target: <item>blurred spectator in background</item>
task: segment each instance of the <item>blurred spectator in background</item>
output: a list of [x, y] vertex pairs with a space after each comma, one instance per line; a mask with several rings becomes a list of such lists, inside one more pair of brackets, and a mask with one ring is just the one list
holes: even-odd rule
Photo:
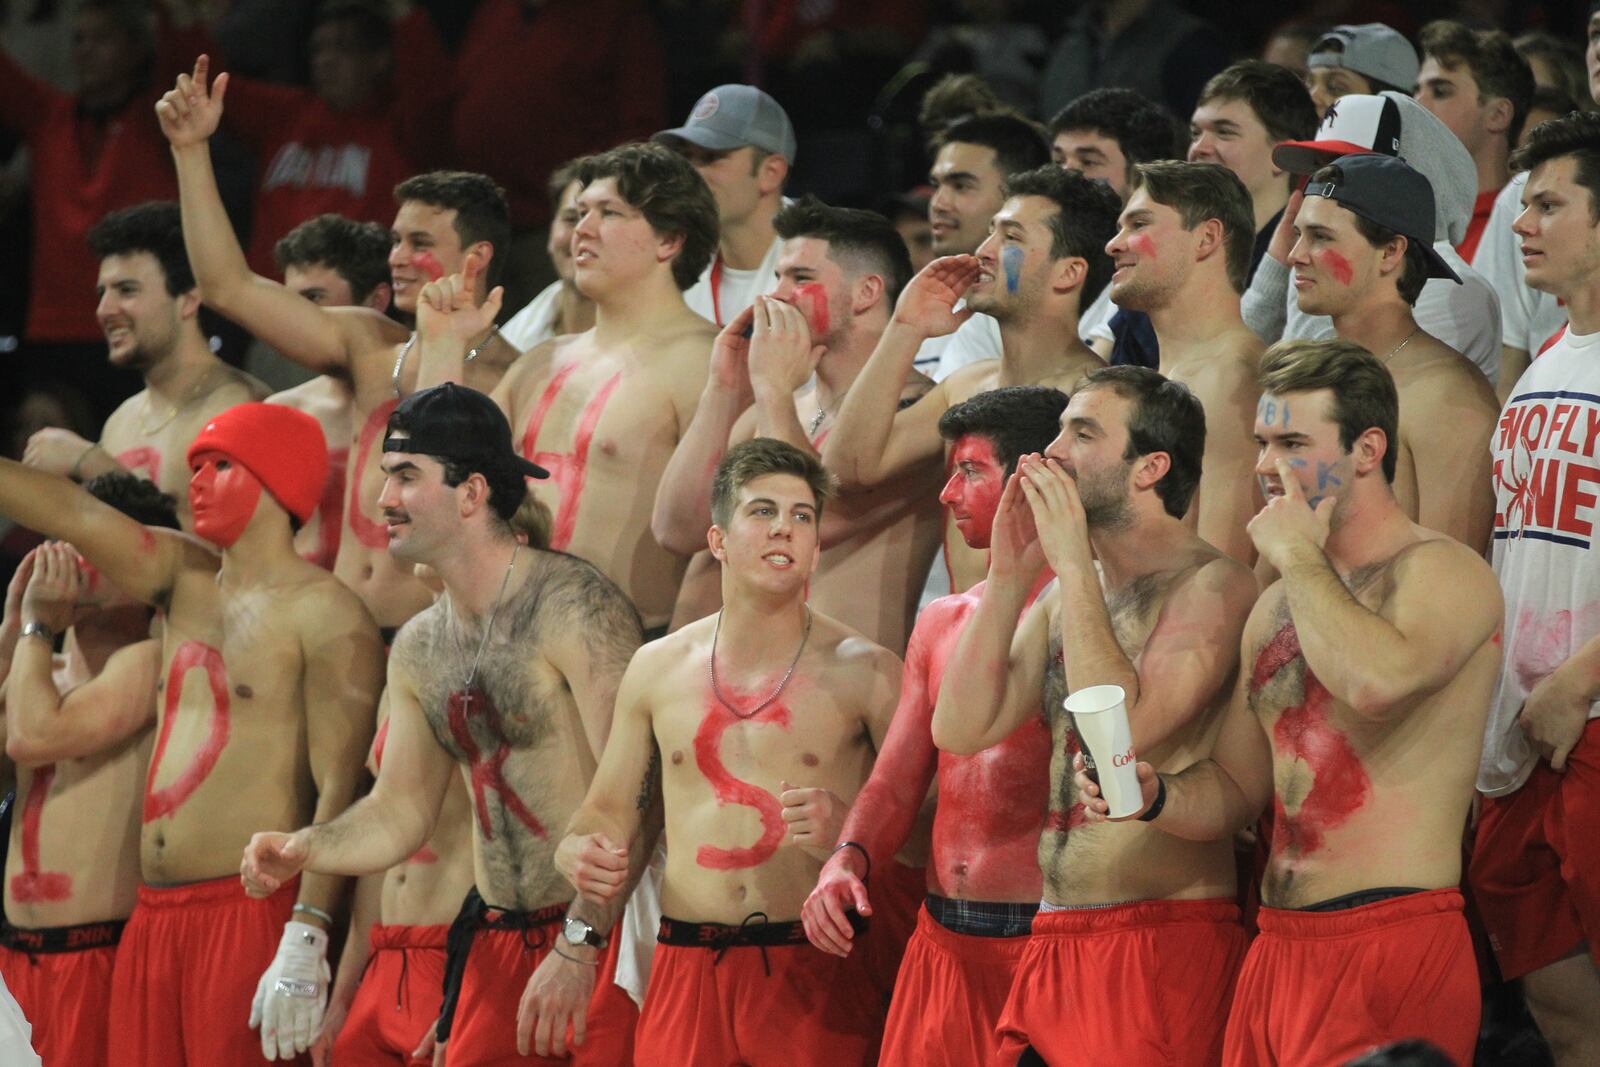
[[1229, 56], [1217, 29], [1170, 0], [1094, 0], [1081, 8], [1053, 49], [1041, 86], [1037, 113], [1048, 116], [1087, 91], [1103, 87], [1133, 88], [1179, 115], [1190, 114], [1206, 81], [1228, 64]]
[[1318, 23], [1296, 20], [1281, 24], [1272, 31], [1263, 46], [1260, 59], [1283, 67], [1304, 81], [1309, 73], [1308, 60], [1312, 47], [1327, 31], [1327, 26]]
[[1579, 104], [1561, 90], [1551, 86], [1539, 86], [1534, 91], [1529, 107], [1527, 117], [1522, 126], [1518, 139], [1518, 147], [1526, 143], [1530, 131], [1541, 123], [1550, 119], [1560, 117], [1575, 111], [1588, 109], [1580, 108]]
[[953, 5], [963, 21], [933, 28], [912, 59], [923, 61], [936, 68], [969, 70], [984, 81], [1007, 105], [1020, 110], [1031, 109], [1037, 100], [1041, 71], [1051, 45], [1040, 26], [1016, 17], [1023, 4], [1014, 0], [959, 0]]
[[1516, 50], [1528, 62], [1536, 88], [1554, 88], [1576, 103], [1577, 110], [1589, 111], [1595, 108], [1590, 92], [1588, 76], [1585, 66], [1584, 49], [1579, 40], [1560, 38], [1546, 31], [1534, 31], [1518, 36], [1513, 42]]
[[381, 0], [329, 0], [316, 10], [307, 46], [310, 90], [233, 77], [228, 86], [225, 128], [253, 154], [258, 162], [248, 259], [256, 273], [272, 274], [274, 245], [300, 223], [325, 212], [387, 225], [393, 214], [393, 186], [415, 173], [432, 168], [444, 160], [450, 86], [448, 60], [426, 14], [415, 9], [394, 23]]
[[1307, 85], [1320, 120], [1325, 117], [1328, 105], [1342, 96], [1354, 94], [1375, 95], [1387, 89], [1409, 94], [1414, 91], [1420, 66], [1415, 47], [1401, 33], [1382, 23], [1336, 26], [1313, 45], [1308, 61]]
[[[551, 216], [546, 184], [551, 173], [570, 159], [648, 136], [665, 125], [665, 60], [651, 19], [640, 0], [482, 0], [459, 48], [452, 128], [452, 167], [487, 174], [504, 188], [510, 204], [513, 244], [504, 260], [505, 308], [520, 309], [554, 277], [546, 253]], [[428, 77], [425, 70], [407, 76]]]
[[912, 274], [918, 273], [934, 258], [931, 229], [928, 214], [931, 187], [920, 185], [908, 192], [888, 197], [880, 201], [877, 211], [891, 221], [905, 243], [910, 257]]
[[552, 174], [548, 184], [552, 213], [547, 250], [557, 278], [527, 305], [513, 315], [501, 330], [502, 337], [515, 348], [524, 352], [554, 336], [579, 333], [593, 326], [595, 317], [594, 303], [576, 288], [572, 242], [573, 233], [581, 217], [575, 201], [582, 187], [576, 176], [578, 160], [563, 165]]
[[1534, 88], [1530, 66], [1502, 31], [1474, 31], [1456, 21], [1438, 20], [1424, 26], [1421, 37], [1424, 56], [1415, 93], [1416, 99], [1445, 123], [1472, 155], [1477, 174], [1477, 197], [1466, 235], [1456, 248], [1461, 257], [1471, 264], [1498, 194], [1510, 179], [1509, 156], [1520, 136]]
[[27, 73], [12, 56], [0, 52], [0, 127], [19, 135], [30, 150], [33, 241], [28, 277], [29, 295], [23, 355], [38, 381], [46, 374], [72, 383], [89, 397], [101, 419], [138, 385], [137, 375], [107, 372], [102, 335], [93, 311], [97, 263], [85, 240], [88, 230], [108, 212], [147, 200], [174, 198], [176, 185], [165, 144], [154, 119], [153, 106], [169, 77], [157, 73], [154, 20], [148, 5], [131, 0], [82, 0], [72, 22], [72, 63], [79, 89], [71, 95]]

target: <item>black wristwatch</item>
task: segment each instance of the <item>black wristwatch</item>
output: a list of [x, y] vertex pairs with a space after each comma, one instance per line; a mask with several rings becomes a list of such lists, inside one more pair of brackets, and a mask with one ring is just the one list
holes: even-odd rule
[[587, 946], [597, 949], [604, 949], [608, 943], [608, 939], [597, 932], [593, 926], [583, 919], [569, 916], [565, 919], [563, 933], [565, 938], [570, 944]]

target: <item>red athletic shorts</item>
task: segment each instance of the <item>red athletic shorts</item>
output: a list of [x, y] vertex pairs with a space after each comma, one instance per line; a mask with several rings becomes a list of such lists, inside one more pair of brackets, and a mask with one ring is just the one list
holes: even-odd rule
[[1469, 877], [1474, 903], [1488, 932], [1503, 977], [1515, 979], [1564, 958], [1586, 940], [1593, 959], [1600, 965], [1600, 719], [1590, 720], [1577, 746], [1569, 754], [1565, 772], [1555, 772], [1541, 758], [1520, 790], [1503, 797], [1483, 797]]
[[663, 918], [649, 985], [638, 1025], [635, 1067], [869, 1067], [876, 1062], [884, 1015], [882, 998], [864, 961], [833, 956], [808, 944], [798, 920], [746, 927], [688, 923]]
[[1029, 937], [980, 937], [951, 931], [932, 918], [924, 907], [917, 915], [917, 927], [907, 946], [890, 1006], [880, 1060], [881, 1067], [988, 1067], [1000, 1063], [996, 1029]]
[[926, 891], [926, 870], [891, 861], [882, 873], [874, 878], [869, 890], [873, 914], [861, 939], [861, 944], [869, 970], [883, 997], [888, 998], [896, 983], [896, 978], [909, 940], [918, 923], [918, 914]]
[[[296, 878], [266, 900], [248, 899], [236, 875], [169, 888], [140, 886], [137, 903], [125, 928], [112, 977], [109, 1023], [113, 1062], [172, 1067], [259, 1067], [263, 1062], [259, 1033], [247, 1027], [258, 979], [272, 963], [299, 890]], [[309, 1063], [308, 1056], [294, 1062]]]
[[1120, 1067], [1214, 1067], [1219, 1057], [1236, 973], [1247, 948], [1236, 902], [1229, 900], [1163, 900], [1051, 912], [1039, 911], [998, 1026], [1001, 1063], [1015, 1064], [1030, 1046], [1048, 1064], [1114, 1064]]
[[1262, 907], [1259, 912], [1260, 934], [1252, 945], [1239, 977], [1233, 1011], [1228, 1022], [1223, 1062], [1229, 1067], [1288, 1064], [1336, 1065], [1392, 1041], [1424, 1037], [1462, 1064], [1472, 1063], [1480, 1016], [1480, 987], [1460, 892], [1454, 888], [1421, 891], [1346, 910], [1319, 913]]
[[444, 978], [448, 925], [418, 926], [376, 924], [370, 933], [371, 955], [348, 1014], [334, 1045], [333, 1061], [341, 1067], [409, 1067], [414, 1064], [429, 1067], [432, 1057], [417, 1061], [410, 1056], [439, 1015]]
[[555, 938], [560, 936], [566, 909], [563, 905], [545, 922], [522, 929], [496, 926], [496, 917], [509, 914], [492, 908], [487, 909], [487, 925], [474, 932], [464, 971], [458, 1005], [448, 1043], [448, 1063], [476, 1067], [525, 1067], [529, 1064], [564, 1065], [571, 1067], [628, 1067], [632, 1062], [634, 1033], [639, 1012], [629, 995], [615, 983], [616, 940], [603, 952], [586, 1018], [586, 1040], [565, 1059], [518, 1055], [516, 1046], [517, 1014], [528, 979], [549, 954]]
[[46, 1066], [98, 1067], [107, 1063], [107, 1019], [114, 962], [124, 924], [121, 920], [47, 929], [22, 929], [5, 925], [0, 931], [0, 975], [32, 1027], [32, 1044]]

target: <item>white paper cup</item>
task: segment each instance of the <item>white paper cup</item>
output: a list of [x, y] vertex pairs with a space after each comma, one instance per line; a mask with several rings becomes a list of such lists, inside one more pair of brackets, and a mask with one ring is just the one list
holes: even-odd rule
[[1123, 688], [1115, 685], [1098, 685], [1084, 688], [1069, 694], [1063, 702], [1064, 709], [1072, 716], [1090, 766], [1096, 770], [1101, 794], [1109, 806], [1110, 817], [1119, 818], [1135, 814], [1143, 807], [1142, 792], [1136, 773], [1136, 765]]

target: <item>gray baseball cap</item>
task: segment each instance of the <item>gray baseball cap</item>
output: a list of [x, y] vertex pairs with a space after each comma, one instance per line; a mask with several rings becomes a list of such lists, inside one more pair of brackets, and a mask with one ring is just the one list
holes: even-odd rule
[[1426, 177], [1399, 158], [1376, 153], [1343, 155], [1332, 163], [1341, 172], [1335, 180], [1309, 183], [1304, 191], [1307, 197], [1320, 196], [1333, 200], [1350, 211], [1390, 231], [1403, 235], [1420, 249], [1428, 263], [1428, 277], [1446, 278], [1461, 285], [1461, 279], [1433, 248], [1432, 236], [1436, 216], [1433, 191]]
[[712, 89], [697, 101], [684, 125], [656, 133], [651, 139], [658, 141], [683, 140], [712, 151], [725, 152], [749, 145], [781, 156], [792, 164], [796, 154], [796, 138], [793, 126], [783, 108], [773, 97], [756, 87], [740, 84], [727, 84]]
[[1376, 23], [1336, 26], [1313, 45], [1307, 61], [1310, 68], [1334, 67], [1347, 69], [1383, 84], [1379, 88], [1394, 88], [1409, 92], [1414, 88], [1420, 68], [1417, 52], [1407, 38], [1388, 25]]

